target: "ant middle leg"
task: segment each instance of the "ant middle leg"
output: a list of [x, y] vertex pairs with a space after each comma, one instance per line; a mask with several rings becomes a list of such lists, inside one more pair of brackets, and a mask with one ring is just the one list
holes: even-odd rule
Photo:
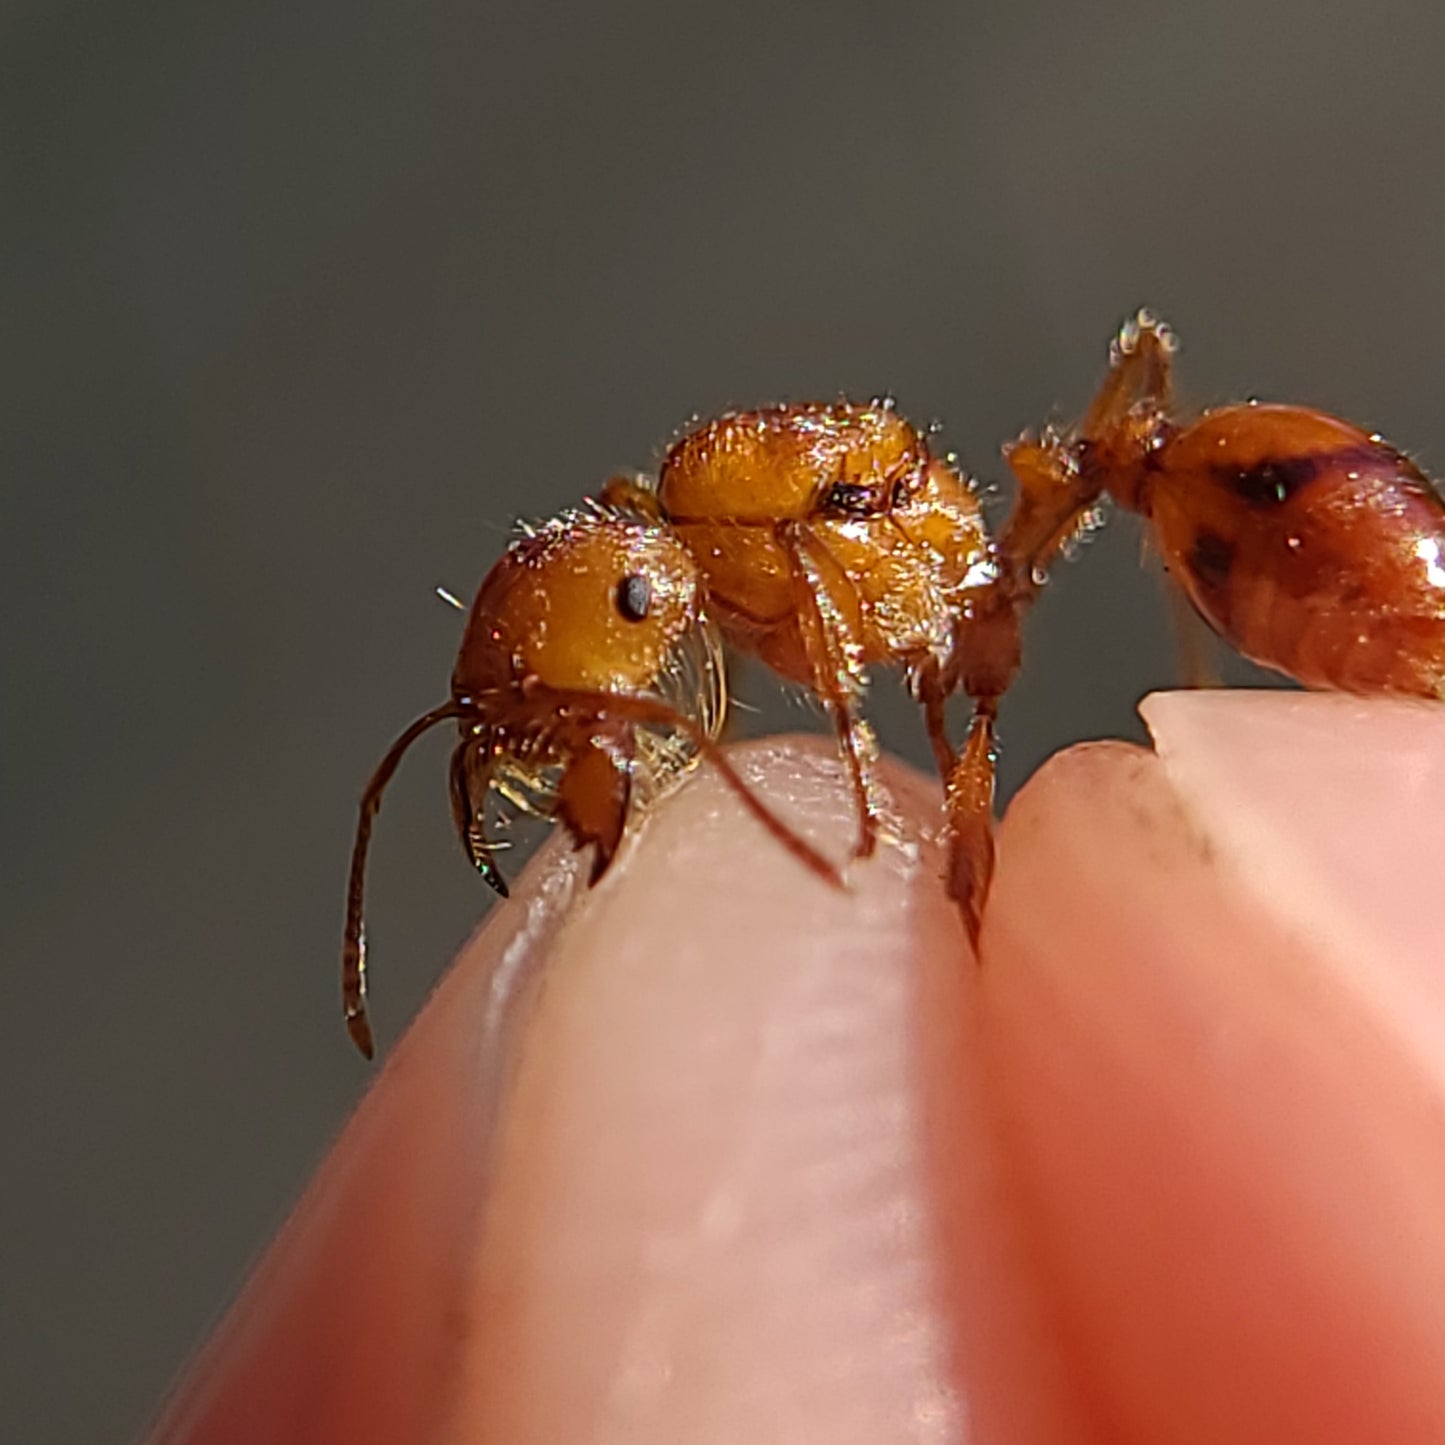
[[977, 948], [984, 902], [987, 897], [994, 866], [994, 808], [997, 754], [995, 731], [999, 699], [995, 696], [976, 699], [973, 718], [962, 750], [946, 781], [945, 804], [949, 853], [947, 879], [948, 892], [960, 906], [971, 943]]

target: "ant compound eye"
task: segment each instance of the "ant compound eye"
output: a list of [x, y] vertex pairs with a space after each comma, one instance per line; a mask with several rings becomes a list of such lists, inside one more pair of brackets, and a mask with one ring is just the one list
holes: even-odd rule
[[629, 574], [619, 582], [616, 591], [617, 606], [622, 616], [631, 622], [641, 622], [647, 619], [651, 600], [651, 583], [646, 576], [639, 574]]

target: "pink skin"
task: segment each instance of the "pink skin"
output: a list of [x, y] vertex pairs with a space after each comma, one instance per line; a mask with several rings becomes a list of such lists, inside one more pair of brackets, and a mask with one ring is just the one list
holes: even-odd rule
[[[899, 765], [882, 770], [894, 815], [881, 849], [840, 896], [778, 851], [704, 770], [661, 806], [590, 895], [575, 861], [553, 845], [471, 944], [402, 1042], [238, 1304], [184, 1380], [155, 1438], [164, 1441], [452, 1441], [835, 1445], [957, 1441], [1437, 1441], [1445, 1437], [1445, 753], [1445, 715], [1438, 706], [1271, 693], [1156, 696], [1145, 707], [1159, 751], [1096, 743], [1053, 759], [1009, 809], [977, 969], [936, 881], [935, 790]], [[734, 754], [748, 776], [824, 847], [848, 836], [850, 797], [826, 742], [752, 744]]]

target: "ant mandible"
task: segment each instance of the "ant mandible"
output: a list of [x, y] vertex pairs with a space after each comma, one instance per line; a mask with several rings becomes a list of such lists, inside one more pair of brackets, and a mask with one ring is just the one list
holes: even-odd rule
[[487, 882], [505, 898], [507, 888], [485, 828], [484, 806], [492, 790], [521, 810], [554, 817], [568, 828], [577, 847], [594, 844], [590, 883], [604, 875], [621, 842], [634, 798], [643, 801], [700, 756], [705, 757], [758, 821], [813, 872], [838, 885], [838, 871], [755, 797], [716, 742], [726, 704], [718, 639], [705, 611], [698, 567], [685, 545], [665, 528], [600, 507], [563, 514], [516, 540], [483, 580], [469, 613], [452, 680], [450, 700], [415, 720], [386, 752], [363, 793], [350, 869], [342, 963], [344, 1011], [349, 1034], [366, 1058], [374, 1053], [367, 1013], [363, 900], [367, 848], [383, 792], [410, 745], [435, 725], [455, 721], [461, 731], [449, 772], [454, 819], [465, 851]]
[[1020, 486], [1019, 500], [999, 544], [1005, 566], [995, 599], [1018, 610], [1036, 594], [1048, 565], [1104, 493], [1144, 518], [1166, 568], [1204, 620], [1243, 655], [1312, 687], [1368, 694], [1445, 697], [1445, 503], [1419, 468], [1379, 437], [1324, 412], [1298, 405], [1243, 403], [1211, 409], [1192, 422], [1180, 422], [1173, 412], [1171, 374], [1177, 343], [1169, 327], [1143, 310], [1123, 326], [1111, 347], [1109, 374], [1081, 423], [1072, 432], [1025, 436], [1004, 450]]
[[[869, 666], [898, 666], [923, 709], [930, 742], [947, 790], [947, 820], [951, 843], [950, 886], [974, 935], [991, 867], [996, 718], [999, 699], [1019, 666], [1016, 611], [986, 602], [998, 582], [998, 560], [974, 490], [889, 403], [836, 402], [781, 405], [726, 414], [683, 435], [665, 454], [655, 485], [618, 477], [603, 491], [604, 500], [671, 527], [700, 568], [708, 608], [726, 640], [817, 695], [832, 718], [857, 805], [856, 857], [867, 857], [876, 847], [878, 810], [873, 791], [874, 734], [859, 712]], [[958, 689], [974, 699], [974, 716], [961, 757], [956, 755], [945, 730], [944, 703]]]

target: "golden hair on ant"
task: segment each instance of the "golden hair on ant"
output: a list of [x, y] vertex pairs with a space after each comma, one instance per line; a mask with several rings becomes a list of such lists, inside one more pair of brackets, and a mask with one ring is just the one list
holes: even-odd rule
[[590, 883], [597, 883], [615, 856], [635, 803], [644, 802], [701, 756], [707, 760], [772, 836], [816, 873], [837, 884], [837, 870], [758, 801], [716, 743], [726, 699], [717, 635], [706, 613], [698, 568], [689, 550], [667, 529], [607, 506], [567, 512], [515, 540], [482, 582], [469, 613], [447, 702], [416, 719], [389, 748], [364, 790], [350, 868], [342, 962], [344, 1011], [349, 1033], [364, 1055], [372, 1057], [373, 1041], [367, 1017], [363, 896], [368, 845], [383, 792], [410, 745], [437, 724], [456, 723], [459, 734], [450, 767], [451, 802], [462, 845], [475, 867], [501, 896], [508, 894], [486, 826], [485, 805], [494, 792], [519, 809], [557, 819], [570, 831], [576, 847], [594, 846]]

